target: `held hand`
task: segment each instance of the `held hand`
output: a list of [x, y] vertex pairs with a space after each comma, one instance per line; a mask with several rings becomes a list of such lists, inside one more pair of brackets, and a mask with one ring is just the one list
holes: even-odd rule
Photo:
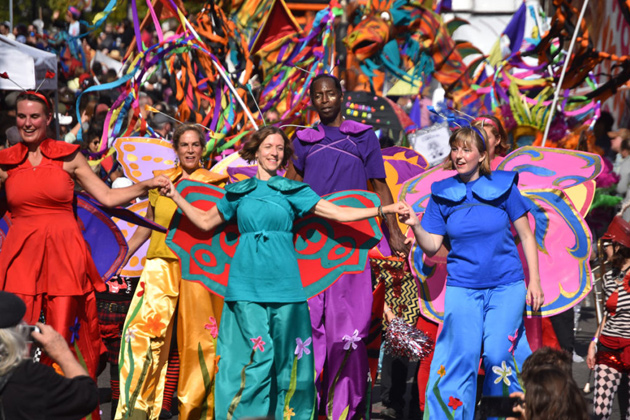
[[401, 205], [400, 211], [396, 211], [399, 215], [399, 221], [409, 226], [415, 226], [419, 224], [419, 220], [415, 212], [412, 207], [408, 203], [404, 202], [405, 201], [397, 203]]
[[390, 231], [389, 245], [393, 255], [397, 256], [401, 258], [405, 258], [409, 253], [411, 246], [407, 239], [398, 228], [391, 230]]
[[529, 285], [527, 289], [527, 293], [526, 302], [532, 307], [532, 311], [537, 312], [542, 306], [544, 302], [544, 294], [541, 287], [540, 283], [540, 279], [530, 279]]
[[171, 183], [170, 179], [164, 175], [159, 175], [159, 176], [153, 178], [153, 179], [149, 180], [149, 188], [160, 188], [160, 189], [167, 186]]
[[594, 369], [595, 363], [596, 347], [597, 347], [595, 342], [591, 341], [589, 345], [586, 360], [587, 365], [591, 370]]
[[166, 185], [160, 188], [160, 192], [161, 194], [174, 200], [179, 194], [176, 188], [170, 179], [166, 179], [168, 181]]

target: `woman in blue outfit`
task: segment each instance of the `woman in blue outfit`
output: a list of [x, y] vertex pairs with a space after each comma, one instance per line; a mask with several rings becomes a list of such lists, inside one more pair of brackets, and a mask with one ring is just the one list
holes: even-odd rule
[[226, 195], [208, 212], [194, 207], [183, 199], [171, 184], [162, 191], [171, 197], [193, 223], [202, 230], [208, 231], [236, 217], [241, 237], [231, 264], [223, 314], [218, 338], [217, 353], [220, 357], [215, 388], [215, 419], [253, 417], [267, 417], [299, 419], [311, 419], [315, 405], [315, 373], [311, 342], [311, 328], [306, 296], [302, 286], [293, 240], [293, 221], [312, 212], [319, 216], [342, 222], [356, 221], [376, 216], [380, 213], [395, 213], [396, 204], [380, 208], [358, 208], [340, 207], [320, 198], [307, 184], [276, 176], [278, 169], [285, 167], [292, 155], [291, 142], [280, 129], [270, 126], [261, 129], [252, 135], [240, 154], [245, 160], [258, 162], [257, 177], [226, 186]]
[[[406, 214], [400, 216], [401, 220], [410, 226], [421, 249], [429, 256], [434, 255], [443, 244], [450, 249], [447, 260], [448, 273], [446, 286], [444, 324], [436, 344], [427, 391], [424, 419], [452, 418], [457, 419], [473, 419], [476, 393], [476, 381], [482, 345], [484, 366], [486, 374], [482, 395], [507, 396], [512, 392], [521, 390], [517, 374], [523, 361], [531, 352], [524, 333], [523, 316], [526, 301], [536, 312], [541, 306], [544, 299], [539, 276], [536, 244], [527, 219], [529, 207], [517, 188], [518, 173], [513, 172], [491, 171], [484, 137], [481, 130], [471, 127], [464, 127], [455, 131], [450, 138], [451, 151], [444, 169], [455, 169], [458, 175], [433, 184], [431, 197], [421, 223], [411, 207], [405, 202]], [[529, 286], [525, 287], [523, 267], [511, 232], [512, 223], [521, 240], [529, 271]]]

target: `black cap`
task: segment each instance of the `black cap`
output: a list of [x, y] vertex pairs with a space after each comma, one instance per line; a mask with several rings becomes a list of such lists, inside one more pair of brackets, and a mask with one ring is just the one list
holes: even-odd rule
[[8, 292], [0, 291], [0, 328], [9, 328], [18, 325], [22, 320], [26, 312], [26, 304], [17, 296]]

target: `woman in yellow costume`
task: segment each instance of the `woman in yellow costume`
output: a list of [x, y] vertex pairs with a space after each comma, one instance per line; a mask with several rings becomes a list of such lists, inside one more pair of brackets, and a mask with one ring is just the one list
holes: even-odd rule
[[[216, 333], [223, 303], [221, 298], [210, 293], [200, 284], [188, 281], [182, 281], [179, 261], [165, 243], [165, 234], [139, 227], [129, 241], [129, 257], [151, 236], [143, 271], [125, 322], [119, 362], [121, 393], [115, 419], [157, 419], [161, 411], [168, 357], [175, 311], [178, 307], [177, 338], [180, 363], [180, 378], [178, 386], [179, 419], [213, 419], [213, 395], [210, 384], [214, 382]], [[205, 144], [203, 134], [197, 126], [190, 124], [181, 124], [175, 131], [172, 143], [180, 163], [175, 168], [159, 172], [165, 175], [175, 183], [183, 178], [208, 183], [218, 183], [226, 178], [201, 168], [200, 162]], [[167, 228], [177, 207], [170, 198], [161, 196], [155, 188], [149, 192], [148, 218]]]

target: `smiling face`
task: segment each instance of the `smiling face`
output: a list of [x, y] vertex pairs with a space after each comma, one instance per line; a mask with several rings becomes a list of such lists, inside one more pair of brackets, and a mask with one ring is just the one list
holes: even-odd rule
[[341, 117], [342, 92], [337, 87], [332, 79], [328, 77], [323, 77], [323, 78], [316, 80], [311, 88], [311, 101], [323, 123], [329, 125], [329, 123], [336, 119]]
[[275, 133], [269, 135], [263, 140], [255, 154], [256, 160], [258, 164], [259, 168], [263, 170], [270, 175], [275, 175], [277, 170], [281, 167], [284, 157], [285, 141], [281, 135]]
[[190, 174], [199, 168], [203, 150], [203, 145], [196, 131], [191, 130], [182, 133], [176, 147], [176, 153], [182, 168], [186, 172]]
[[48, 113], [45, 106], [41, 103], [36, 101], [32, 101], [28, 100], [22, 100], [17, 103], [17, 109], [16, 124], [23, 141], [27, 144], [31, 144], [38, 143], [46, 139], [46, 129], [52, 118], [52, 114]]
[[464, 182], [473, 181], [479, 178], [481, 162], [486, 158], [486, 153], [480, 153], [476, 146], [470, 141], [460, 141], [455, 143], [451, 147], [451, 152], [450, 156], [454, 167], [460, 177]]

